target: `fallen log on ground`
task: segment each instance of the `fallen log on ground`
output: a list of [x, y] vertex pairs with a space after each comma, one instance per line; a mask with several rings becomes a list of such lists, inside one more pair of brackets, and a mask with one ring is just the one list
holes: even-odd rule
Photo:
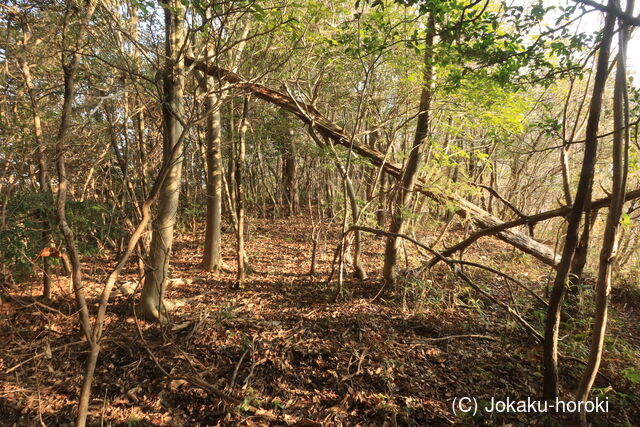
[[[553, 218], [568, 215], [572, 209], [572, 205], [567, 205], [555, 209], [524, 217], [511, 221], [503, 223], [476, 231], [464, 240], [455, 245], [448, 248], [441, 253], [445, 256], [450, 256], [456, 252], [464, 250], [474, 242], [480, 238], [485, 236], [494, 235], [504, 230], [523, 225], [531, 226], [543, 221]], [[611, 197], [607, 196], [591, 202], [590, 210], [596, 210], [609, 205], [611, 201]], [[625, 202], [640, 198], [640, 188], [632, 191], [625, 193]], [[436, 264], [438, 260], [434, 258], [430, 265]]]
[[[402, 173], [402, 168], [400, 164], [388, 161], [382, 153], [358, 142], [342, 128], [326, 118], [312, 106], [301, 101], [297, 101], [287, 94], [282, 93], [260, 84], [244, 80], [240, 75], [210, 63], [208, 64], [186, 56], [185, 61], [186, 65], [242, 89], [250, 92], [257, 97], [290, 112], [320, 133], [341, 145], [351, 149], [357, 154], [366, 158], [375, 166], [382, 167], [386, 173], [400, 180]], [[465, 199], [453, 193], [432, 190], [425, 187], [424, 183], [418, 182], [415, 187], [417, 191], [442, 204], [453, 204], [456, 208], [456, 213], [468, 219], [481, 228], [489, 228], [501, 226], [503, 222], [480, 207]], [[561, 258], [553, 249], [517, 231], [504, 229], [495, 233], [500, 239], [533, 256], [548, 265], [556, 266]]]

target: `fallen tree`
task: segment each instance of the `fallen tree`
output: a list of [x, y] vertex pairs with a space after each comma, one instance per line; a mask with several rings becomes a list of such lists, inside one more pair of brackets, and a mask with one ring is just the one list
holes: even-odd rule
[[[199, 61], [186, 56], [185, 61], [186, 65], [220, 80], [230, 83], [239, 88], [250, 92], [257, 97], [292, 113], [302, 121], [326, 137], [330, 138], [338, 144], [352, 149], [357, 154], [368, 159], [375, 166], [382, 167], [385, 172], [397, 179], [401, 179], [402, 173], [402, 166], [397, 163], [388, 161], [382, 153], [358, 142], [342, 128], [326, 118], [312, 106], [297, 100], [288, 95], [254, 82], [247, 81], [237, 74], [213, 64]], [[453, 193], [433, 190], [426, 188], [422, 182], [417, 182], [415, 189], [439, 203], [444, 204], [455, 205], [456, 213], [468, 219], [481, 228], [489, 228], [502, 226], [503, 221], [471, 202]], [[518, 231], [503, 229], [495, 233], [498, 238], [531, 255], [548, 265], [556, 266], [560, 258], [554, 250]]]
[[[441, 253], [445, 256], [449, 256], [458, 251], [464, 250], [474, 242], [480, 238], [485, 236], [494, 235], [504, 230], [524, 225], [532, 226], [540, 222], [557, 217], [568, 215], [571, 211], [573, 205], [567, 205], [555, 209], [527, 216], [476, 231], [464, 240], [448, 248]], [[590, 210], [597, 210], [603, 207], [609, 206], [611, 202], [611, 196], [607, 196], [591, 202]], [[625, 202], [640, 198], [640, 188], [625, 194]], [[434, 258], [431, 265], [435, 264], [438, 260]]]

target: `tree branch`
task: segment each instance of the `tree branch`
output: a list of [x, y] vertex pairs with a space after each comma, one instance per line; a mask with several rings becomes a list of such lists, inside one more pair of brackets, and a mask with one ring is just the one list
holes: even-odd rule
[[619, 6], [615, 2], [605, 5], [599, 3], [593, 0], [573, 0], [579, 3], [593, 7], [598, 10], [607, 13], [612, 13], [619, 19], [628, 25], [636, 26], [640, 26], [640, 17], [636, 17], [621, 10]]

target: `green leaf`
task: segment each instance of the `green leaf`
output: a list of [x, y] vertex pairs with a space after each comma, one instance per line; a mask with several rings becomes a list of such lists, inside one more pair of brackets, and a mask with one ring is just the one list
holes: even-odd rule
[[630, 217], [628, 213], [622, 213], [620, 219], [620, 224], [625, 228], [631, 225], [631, 221]]
[[623, 377], [629, 381], [634, 384], [640, 384], [640, 370], [634, 367], [631, 367], [627, 368], [622, 371], [623, 375]]

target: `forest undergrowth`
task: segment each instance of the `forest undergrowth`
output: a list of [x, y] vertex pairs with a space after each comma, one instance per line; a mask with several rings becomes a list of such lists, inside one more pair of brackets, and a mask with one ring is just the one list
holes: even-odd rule
[[[251, 220], [247, 249], [253, 271], [242, 290], [231, 290], [235, 277], [233, 234], [223, 234], [225, 271], [205, 273], [199, 267], [203, 233], [190, 231], [181, 233], [175, 246], [168, 297], [173, 307], [168, 325], [162, 327], [136, 318], [135, 309], [137, 274], [132, 262], [115, 289], [105, 324], [105, 335], [96, 371], [89, 414], [90, 425], [165, 426], [210, 425], [471, 425], [564, 425], [566, 418], [555, 415], [478, 413], [474, 416], [453, 415], [452, 402], [455, 397], [474, 396], [483, 405], [489, 405], [491, 397], [521, 399], [540, 396], [542, 348], [500, 308], [458, 281], [443, 264], [419, 272], [420, 254], [411, 243], [404, 248], [409, 264], [395, 288], [381, 287], [381, 277], [375, 273], [383, 260], [384, 240], [367, 234], [363, 263], [372, 273], [366, 281], [346, 278], [343, 293], [337, 294], [337, 280], [327, 282], [339, 229], [328, 230], [326, 241], [320, 243], [316, 276], [309, 276], [311, 226], [305, 217], [282, 220]], [[87, 346], [81, 338], [68, 278], [58, 274], [53, 281], [54, 297], [47, 305], [39, 299], [39, 281], [20, 283], [0, 309], [0, 425], [73, 425]], [[609, 398], [609, 413], [595, 416], [596, 425], [640, 425], [639, 299], [630, 298], [633, 288], [614, 289], [610, 328], [602, 369], [594, 387], [594, 396]], [[564, 315], [566, 328], [560, 342], [563, 397], [570, 397], [584, 367], [590, 324], [582, 314], [593, 310], [588, 282], [580, 295], [570, 295]], [[493, 238], [470, 247], [464, 258], [490, 265], [496, 264], [541, 297], [554, 273]], [[488, 273], [464, 269], [477, 285], [510, 306], [540, 331], [544, 325], [544, 309], [529, 292]], [[96, 307], [103, 277], [113, 265], [107, 255], [89, 260], [85, 283], [90, 306]], [[426, 243], [435, 236], [419, 236]]]

